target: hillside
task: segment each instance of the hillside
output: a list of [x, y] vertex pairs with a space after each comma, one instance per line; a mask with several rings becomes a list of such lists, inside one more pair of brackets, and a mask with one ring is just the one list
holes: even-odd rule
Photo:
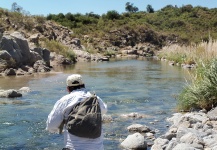
[[165, 45], [172, 42], [177, 42], [181, 44], [188, 44], [192, 42], [197, 43], [204, 41], [208, 41], [210, 35], [215, 39], [217, 38], [217, 17], [216, 19], [217, 12], [217, 8], [213, 9], [209, 9], [205, 7], [194, 7], [190, 5], [186, 5], [179, 8], [175, 6], [169, 5], [158, 11], [152, 13], [142, 12], [128, 12], [120, 14], [115, 11], [109, 11], [101, 16], [91, 13], [86, 13], [85, 15], [79, 14], [73, 14], [69, 13], [65, 14], [65, 15], [61, 13], [56, 15], [52, 14], [48, 15], [47, 19], [55, 21], [63, 25], [67, 26], [73, 30], [76, 36], [82, 38], [83, 35], [87, 35], [93, 38], [98, 38], [102, 39], [112, 45], [120, 47], [127, 45], [133, 46], [139, 43], [148, 42], [152, 43], [159, 46]]
[[[151, 49], [152, 52], [160, 49], [164, 46], [176, 43], [182, 45], [186, 45], [192, 43], [199, 43], [202, 41], [208, 41], [210, 36], [215, 40], [217, 37], [217, 9], [210, 9], [203, 7], [193, 7], [190, 5], [186, 5], [179, 8], [171, 5], [168, 5], [158, 11], [154, 12], [144, 12], [140, 11], [134, 12], [127, 12], [120, 14], [113, 10], [106, 13], [101, 16], [93, 13], [79, 14], [80, 13], [74, 14], [69, 13], [65, 14], [60, 13], [58, 14], [50, 14], [46, 17], [40, 16], [34, 16], [28, 15], [18, 12], [12, 12], [4, 9], [0, 9], [0, 15], [2, 19], [0, 26], [1, 31], [21, 31], [27, 37], [37, 33], [41, 34], [38, 45], [41, 45], [48, 40], [53, 40], [67, 46], [70, 46], [70, 41], [76, 38], [80, 40], [78, 41], [73, 40], [75, 45], [80, 43], [84, 50], [91, 53], [100, 53], [104, 55], [110, 55], [124, 54], [123, 50], [132, 50], [134, 49], [143, 50]], [[58, 34], [53, 31], [57, 28], [62, 28]], [[66, 38], [68, 42], [64, 42]]]

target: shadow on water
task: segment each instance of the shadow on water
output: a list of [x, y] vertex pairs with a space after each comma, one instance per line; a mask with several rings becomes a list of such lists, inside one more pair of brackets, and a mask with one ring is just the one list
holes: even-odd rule
[[[51, 73], [21, 77], [0, 77], [0, 89], [18, 89], [22, 87], [27, 86], [31, 88], [31, 92], [23, 95], [21, 98], [7, 99], [0, 98], [0, 102], [5, 100], [9, 103], [0, 103], [0, 149], [12, 150], [13, 149], [20, 149], [24, 150], [33, 149], [60, 150], [63, 146], [63, 135], [51, 134], [45, 131], [45, 127], [47, 116], [56, 101], [67, 93], [65, 85], [65, 80], [68, 75], [74, 73], [82, 74], [87, 88], [92, 91], [94, 91], [108, 104], [108, 115], [112, 115], [114, 122], [103, 124], [105, 138], [104, 142], [105, 150], [121, 149], [119, 146], [121, 141], [131, 134], [125, 129], [130, 125], [137, 123], [149, 126], [153, 130], [159, 130], [156, 137], [165, 132], [168, 123], [164, 120], [173, 113], [176, 105], [176, 101], [173, 96], [180, 92], [185, 83], [185, 79], [188, 75], [187, 71], [180, 68], [170, 66], [166, 63], [151, 59], [145, 60], [116, 60], [107, 62], [93, 63], [79, 63], [74, 65], [55, 68], [58, 73]], [[124, 118], [120, 116], [135, 112], [142, 114], [147, 117], [138, 119], [132, 118]]]

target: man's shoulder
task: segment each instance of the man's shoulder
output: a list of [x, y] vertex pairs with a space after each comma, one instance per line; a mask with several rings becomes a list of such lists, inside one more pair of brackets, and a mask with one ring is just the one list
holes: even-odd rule
[[75, 96], [71, 94], [66, 94], [68, 95], [64, 95], [61, 99], [60, 97], [59, 102], [63, 103], [68, 101], [74, 97], [75, 97]]

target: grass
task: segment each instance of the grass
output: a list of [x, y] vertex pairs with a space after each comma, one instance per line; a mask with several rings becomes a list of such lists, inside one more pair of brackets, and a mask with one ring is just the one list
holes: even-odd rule
[[76, 57], [74, 52], [66, 46], [62, 44], [61, 43], [54, 40], [50, 40], [44, 39], [43, 43], [42, 41], [43, 45], [42, 43], [43, 47], [44, 47], [48, 49], [52, 52], [57, 52], [55, 53], [60, 54], [67, 58], [68, 58], [73, 61], [75, 61], [75, 57]]
[[192, 82], [185, 87], [181, 93], [178, 98], [178, 110], [187, 111], [188, 111], [192, 109], [204, 109], [209, 110], [217, 106], [217, 59], [215, 58], [207, 62], [206, 63], [206, 64], [201, 61], [196, 70], [194, 76], [192, 76]]
[[180, 111], [189, 111], [193, 109], [204, 109], [209, 110], [216, 106], [217, 106], [217, 41], [209, 38], [209, 42], [202, 42], [199, 44], [192, 44], [188, 46], [171, 45], [163, 48], [163, 50], [159, 52], [158, 57], [162, 57], [168, 60], [173, 61], [177, 63], [191, 64], [193, 63], [197, 65], [196, 69], [192, 72], [191, 77], [190, 83], [187, 84], [182, 91], [178, 96], [178, 102], [177, 109]]
[[162, 58], [162, 57], [167, 59], [168, 60], [173, 61], [177, 63], [191, 64], [193, 63], [197, 64], [201, 61], [206, 62], [216, 57], [217, 55], [217, 42], [215, 39], [214, 41], [210, 38], [209, 42], [202, 42], [199, 44], [192, 44], [188, 46], [181, 46], [177, 44], [172, 45], [164, 47], [163, 48], [157, 55], [158, 55], [158, 57]]

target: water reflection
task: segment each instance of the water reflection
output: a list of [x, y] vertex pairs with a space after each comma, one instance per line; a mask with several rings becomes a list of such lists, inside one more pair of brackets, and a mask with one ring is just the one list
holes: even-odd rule
[[[56, 68], [54, 69], [59, 73], [52, 73], [40, 74], [24, 77], [0, 77], [0, 85], [1, 89], [7, 89], [11, 88], [16, 89], [26, 86], [30, 87], [32, 91], [20, 98], [8, 99], [4, 99], [4, 101], [21, 101], [24, 103], [10, 103], [0, 104], [0, 149], [46, 149], [50, 150], [61, 149], [63, 145], [63, 137], [60, 135], [50, 134], [45, 131], [45, 122], [48, 114], [57, 100], [67, 93], [65, 86], [65, 80], [68, 75], [74, 73], [78, 73], [82, 74], [88, 89], [97, 93], [108, 105], [108, 114], [113, 116], [114, 121], [103, 125], [105, 137], [105, 149], [108, 150], [119, 149], [120, 139], [125, 139], [129, 133], [126, 129], [130, 124], [137, 123], [144, 124], [151, 127], [151, 128], [160, 130], [159, 134], [165, 132], [167, 123], [164, 119], [172, 114], [177, 103], [173, 96], [179, 93], [185, 83], [185, 78], [188, 74], [187, 71], [180, 68], [170, 66], [166, 63], [151, 59], [149, 60], [116, 60], [108, 62], [94, 63], [79, 63], [75, 65]], [[127, 118], [120, 117], [123, 114], [131, 113], [136, 112], [146, 115], [147, 117], [139, 119]], [[154, 124], [150, 124], [150, 122], [154, 122], [154, 120], [159, 120]]]

